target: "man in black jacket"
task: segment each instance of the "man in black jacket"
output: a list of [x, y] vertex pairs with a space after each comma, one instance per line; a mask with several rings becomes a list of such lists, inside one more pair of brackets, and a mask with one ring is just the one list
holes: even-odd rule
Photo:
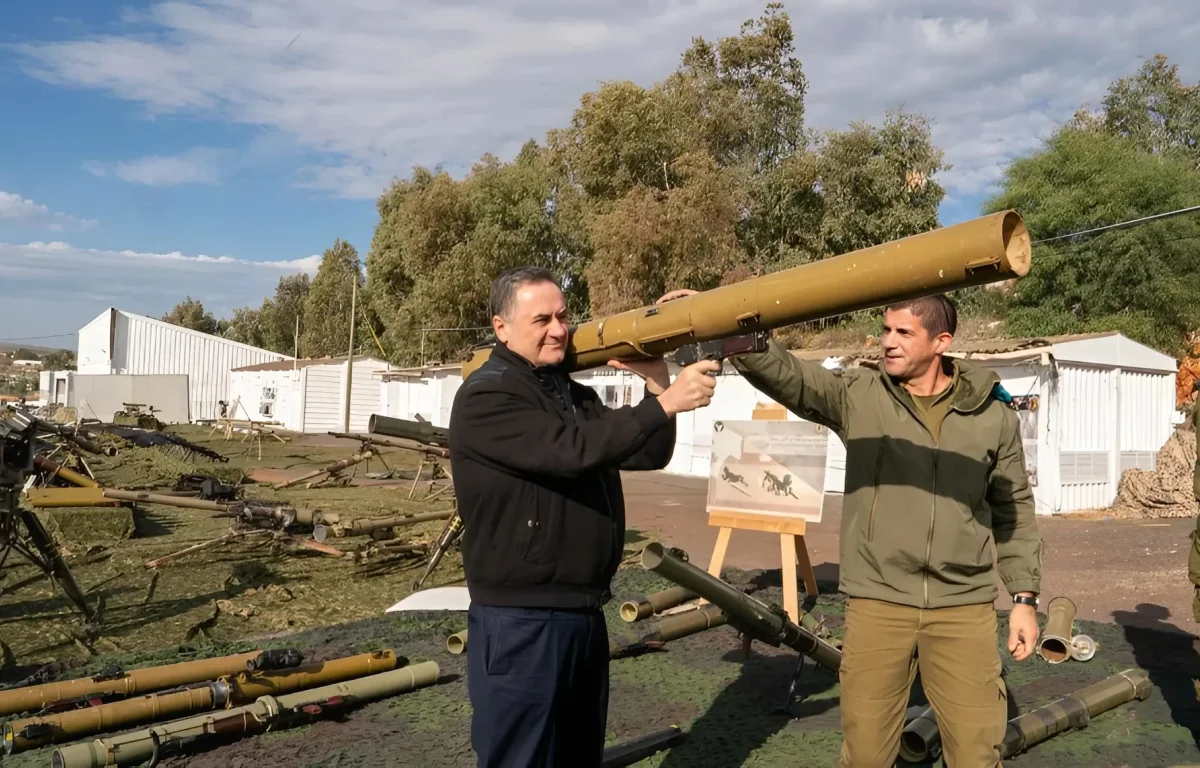
[[458, 509], [465, 526], [462, 549], [470, 600], [467, 684], [473, 709], [471, 737], [480, 768], [542, 766], [599, 766], [603, 752], [608, 702], [608, 638], [601, 606], [610, 598], [609, 585], [622, 557], [625, 526], [620, 470], [656, 470], [668, 465], [675, 442], [674, 415], [708, 404], [715, 388], [716, 361], [701, 361], [683, 370], [672, 385], [664, 360], [609, 364], [634, 373], [646, 381], [641, 403], [609, 410], [591, 389], [574, 382], [562, 367], [570, 331], [563, 294], [550, 271], [524, 266], [504, 273], [493, 284], [490, 300], [497, 340], [487, 361], [463, 383], [454, 400], [450, 425], [450, 451]]

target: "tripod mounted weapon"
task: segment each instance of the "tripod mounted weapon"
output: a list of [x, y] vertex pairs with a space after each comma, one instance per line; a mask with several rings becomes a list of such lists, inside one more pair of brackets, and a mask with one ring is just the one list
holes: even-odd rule
[[[0, 568], [6, 562], [10, 553], [15, 552], [40, 569], [46, 577], [61, 588], [65, 595], [90, 623], [96, 618], [96, 612], [88, 603], [48, 532], [34, 512], [19, 506], [19, 497], [34, 470], [34, 444], [40, 423], [34, 416], [17, 409], [13, 409], [5, 413], [0, 413]], [[0, 595], [6, 591], [0, 587]]]

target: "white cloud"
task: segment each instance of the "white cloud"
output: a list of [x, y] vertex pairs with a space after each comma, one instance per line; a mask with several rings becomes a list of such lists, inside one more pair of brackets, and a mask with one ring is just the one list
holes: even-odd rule
[[98, 176], [106, 176], [110, 174], [128, 182], [158, 187], [194, 183], [213, 185], [220, 184], [220, 169], [219, 162], [223, 153], [219, 150], [205, 147], [195, 147], [181, 154], [172, 156], [152, 155], [125, 162], [111, 162], [89, 161], [84, 164], [85, 169]]
[[[159, 318], [188, 295], [202, 302], [216, 317], [230, 317], [235, 307], [260, 305], [264, 297], [272, 295], [279, 277], [304, 271], [315, 276], [321, 255], [282, 261], [252, 261], [230, 257], [83, 248], [59, 241], [49, 242], [37, 241], [24, 244], [0, 243], [0, 325], [10, 337], [73, 331], [109, 306]], [[28, 312], [22, 307], [37, 307], [36, 311]], [[47, 315], [47, 306], [55, 308]]]
[[[460, 172], [486, 150], [509, 157], [522, 142], [568, 122], [581, 94], [605, 80], [630, 78], [646, 85], [670, 72], [693, 35], [715, 38], [736, 34], [741, 21], [761, 14], [766, 0], [631, 0], [560, 3], [546, 0], [415, 0], [401, 4], [383, 0], [258, 0], [172, 0], [124, 17], [123, 33], [21, 46], [32, 74], [52, 82], [100, 89], [141, 104], [150, 114], [183, 113], [270, 127], [323, 156], [299, 172], [298, 183], [356, 198], [373, 198], [394, 176], [407, 176], [414, 164], [438, 165]], [[1163, 0], [1152, 5], [1100, 0], [1066, 0], [1056, 3], [931, 0], [788, 0], [798, 47], [810, 84], [807, 108], [810, 126], [839, 129], [854, 119], [878, 120], [887, 108], [902, 105], [936, 119], [936, 138], [955, 167], [943, 180], [956, 196], [985, 192], [1014, 156], [1027, 152], [1084, 102], [1098, 103], [1109, 81], [1136, 70], [1140, 56], [1166, 52], [1190, 81], [1200, 76], [1200, 22], [1193, 0]]]
[[69, 228], [81, 230], [91, 229], [99, 223], [94, 219], [81, 219], [66, 213], [53, 211], [46, 205], [36, 203], [15, 193], [0, 191], [0, 220], [16, 221], [21, 224], [57, 232], [63, 231]]

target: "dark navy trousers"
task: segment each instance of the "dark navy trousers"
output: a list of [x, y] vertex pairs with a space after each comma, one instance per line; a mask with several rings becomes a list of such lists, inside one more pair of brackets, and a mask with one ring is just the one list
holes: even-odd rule
[[467, 684], [472, 708], [471, 740], [479, 768], [593, 768], [601, 765], [607, 721], [609, 656], [607, 631], [602, 611], [572, 611], [485, 606], [472, 601], [468, 611]]

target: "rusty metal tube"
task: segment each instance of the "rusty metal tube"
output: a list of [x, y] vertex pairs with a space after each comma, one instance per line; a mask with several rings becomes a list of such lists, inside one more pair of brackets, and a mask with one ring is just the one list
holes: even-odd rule
[[368, 449], [354, 454], [351, 456], [334, 463], [323, 469], [315, 470], [299, 477], [275, 485], [274, 489], [283, 489], [323, 475], [333, 475], [349, 467], [367, 460], [375, 456], [374, 452]]
[[224, 511], [229, 508], [229, 504], [187, 497], [171, 496], [140, 491], [132, 491], [104, 488], [102, 494], [105, 498], [125, 501], [157, 504], [176, 507], [197, 509], [211, 511]]
[[[577, 371], [604, 365], [609, 359], [632, 360], [661, 355], [688, 344], [776, 328], [913, 298], [1023, 277], [1031, 265], [1031, 241], [1023, 220], [1015, 210], [1009, 210], [717, 288], [660, 305], [647, 306], [581, 324], [572, 330], [565, 361], [568, 370]], [[462, 369], [464, 379], [476, 370], [490, 355], [490, 346], [475, 350]]]
[[47, 458], [39, 455], [34, 457], [34, 465], [39, 469], [59, 477], [77, 486], [96, 488], [100, 485], [94, 480]]
[[3, 748], [7, 755], [88, 735], [112, 731], [141, 722], [169, 719], [193, 712], [247, 703], [261, 696], [275, 695], [338, 682], [396, 668], [399, 659], [391, 649], [278, 670], [250, 674], [245, 672], [181, 690], [150, 694], [141, 697], [73, 710], [52, 715], [11, 721], [3, 725]]
[[440, 446], [426, 444], [416, 440], [397, 437], [391, 437], [375, 434], [328, 432], [331, 436], [365, 442], [370, 442], [379, 446], [400, 448], [418, 452], [426, 453], [443, 458], [449, 458], [449, 449]]
[[248, 662], [257, 659], [263, 651], [259, 649], [245, 653], [131, 670], [110, 678], [101, 677], [83, 678], [0, 691], [0, 716], [40, 710], [49, 705], [100, 694], [130, 695], [206, 681], [245, 670]]
[[449, 653], [457, 655], [465, 652], [467, 645], [468, 630], [462, 630], [462, 631], [451, 635], [447, 638], [446, 647]]
[[620, 608], [620, 615], [623, 620], [630, 623], [647, 618], [700, 596], [682, 587], [676, 586], [665, 590], [646, 595], [644, 599], [623, 602]]
[[343, 524], [321, 524], [314, 526], [313, 536], [316, 541], [323, 542], [331, 536], [338, 538], [368, 535], [376, 531], [431, 521], [449, 519], [455, 514], [455, 509], [450, 509], [427, 513], [404, 515], [378, 519], [356, 519]]
[[1037, 654], [1051, 664], [1061, 663], [1070, 658], [1072, 629], [1076, 613], [1076, 608], [1072, 601], [1065, 597], [1059, 596], [1051, 600], [1047, 607], [1047, 622], [1037, 645]]

